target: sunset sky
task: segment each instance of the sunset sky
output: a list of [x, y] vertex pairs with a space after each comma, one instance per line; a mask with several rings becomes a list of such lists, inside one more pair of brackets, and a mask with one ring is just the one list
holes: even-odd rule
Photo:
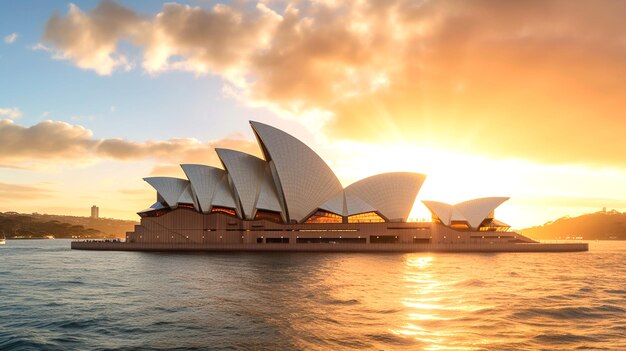
[[[184, 2], [130, 1], [1, 1], [0, 9], [0, 211], [34, 212], [88, 216], [91, 204], [100, 206], [100, 216], [138, 220], [136, 212], [154, 203], [155, 191], [140, 178], [151, 175], [183, 176], [178, 163], [220, 164], [213, 148], [224, 147], [261, 155], [247, 121], [255, 120], [279, 127], [308, 144], [326, 160], [344, 185], [373, 174], [391, 171], [417, 171], [428, 176], [417, 199], [455, 202], [483, 196], [511, 196], [498, 210], [498, 217], [519, 229], [565, 216], [606, 209], [626, 209], [626, 1], [378, 1], [349, 3], [345, 1], [249, 1], [221, 2], [197, 0]], [[417, 201], [412, 217], [428, 217], [428, 211]]]

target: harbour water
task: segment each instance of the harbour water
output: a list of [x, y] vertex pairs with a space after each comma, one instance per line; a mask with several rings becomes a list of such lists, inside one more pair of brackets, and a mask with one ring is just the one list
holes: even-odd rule
[[626, 242], [591, 242], [589, 252], [555, 253], [436, 254], [240, 253], [169, 253], [72, 251], [67, 240], [12, 240], [0, 248], [0, 350], [144, 350], [167, 349], [190, 350], [494, 350], [558, 350], [591, 349], [626, 350]]

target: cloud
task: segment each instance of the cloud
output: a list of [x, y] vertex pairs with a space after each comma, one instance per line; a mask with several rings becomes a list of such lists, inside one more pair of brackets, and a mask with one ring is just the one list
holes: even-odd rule
[[0, 162], [9, 164], [15, 161], [27, 161], [31, 159], [60, 159], [65, 158], [70, 159], [83, 157], [87, 151], [95, 147], [97, 143], [92, 137], [92, 132], [80, 126], [55, 121], [44, 121], [30, 127], [25, 127], [17, 124], [10, 120], [0, 120]]
[[53, 49], [49, 47], [48, 47], [41, 43], [39, 43], [32, 45], [28, 46], [29, 49], [35, 51], [53, 52]]
[[236, 135], [227, 138], [206, 142], [202, 142], [195, 139], [173, 139], [158, 141], [148, 141], [138, 142], [121, 139], [95, 139], [91, 131], [79, 125], [74, 125], [57, 121], [44, 121], [29, 127], [19, 125], [10, 120], [0, 120], [0, 167], [34, 167], [43, 163], [61, 160], [80, 162], [108, 159], [123, 161], [144, 160], [155, 160], [161, 163], [170, 164], [175, 164], [187, 162], [218, 165], [219, 161], [214, 151], [215, 148], [231, 148], [258, 155], [260, 152], [255, 142]]
[[40, 199], [50, 197], [53, 195], [53, 190], [43, 187], [39, 185], [28, 185], [20, 184], [4, 183], [0, 182], [0, 200], [9, 201], [16, 202], [14, 201], [27, 200]]
[[0, 108], [0, 116], [3, 116], [12, 119], [17, 119], [21, 117], [22, 113], [19, 109], [14, 107], [15, 108]]
[[607, 0], [589, 1], [554, 0], [529, 3], [493, 0], [465, 1], [395, 1], [377, 2], [349, 2], [303, 1], [239, 6], [219, 4], [210, 9], [169, 3], [155, 16], [142, 16], [112, 1], [104, 1], [88, 14], [71, 5], [67, 16], [54, 15], [48, 23], [44, 38], [61, 57], [100, 74], [111, 74], [115, 69], [128, 67], [128, 58], [118, 50], [118, 41], [126, 40], [142, 49], [142, 68], [153, 75], [168, 70], [184, 70], [199, 74], [222, 75], [228, 91], [253, 104], [264, 105], [293, 118], [313, 120], [319, 115], [324, 133], [331, 138], [374, 141], [405, 140], [428, 146], [487, 154], [499, 157], [519, 157], [554, 163], [588, 163], [626, 166], [626, 143], [622, 142], [626, 121], [622, 115], [626, 105], [626, 65], [626, 47], [624, 40], [626, 3]]
[[11, 44], [15, 43], [19, 35], [15, 32], [5, 36], [4, 38], [4, 42], [7, 44]]
[[84, 13], [74, 4], [69, 4], [69, 11], [66, 17], [61, 17], [55, 13], [48, 21], [43, 39], [53, 45], [55, 49], [55, 58], [74, 61], [79, 68], [94, 70], [101, 75], [109, 75], [116, 68], [130, 69], [130, 64], [125, 55], [116, 53], [116, 45], [120, 37], [130, 34], [135, 30], [140, 30], [136, 26], [139, 20], [136, 14], [112, 1], [102, 1], [97, 7], [88, 14]]
[[260, 3], [252, 11], [244, 12], [220, 3], [209, 10], [183, 5], [169, 3], [164, 5], [163, 10], [145, 27], [149, 34], [136, 40], [144, 47], [143, 67], [149, 72], [156, 72], [171, 69], [189, 70], [198, 73], [211, 73], [235, 74], [246, 67], [251, 56], [258, 47], [269, 40], [270, 35], [281, 19], [279, 15]]

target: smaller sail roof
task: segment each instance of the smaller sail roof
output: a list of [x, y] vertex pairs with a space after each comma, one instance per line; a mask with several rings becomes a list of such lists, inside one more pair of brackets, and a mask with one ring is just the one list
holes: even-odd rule
[[508, 197], [487, 197], [483, 198], [479, 198], [466, 201], [456, 204], [455, 207], [465, 217], [472, 228], [477, 228], [488, 215], [504, 202], [510, 198]]
[[191, 184], [192, 195], [194, 198], [195, 202], [202, 212], [207, 213], [211, 211], [211, 202], [218, 184], [220, 183], [225, 174], [225, 170], [205, 165], [193, 164], [182, 164], [181, 167], [185, 173]]
[[191, 189], [191, 185], [189, 184], [182, 193], [177, 202], [179, 204], [194, 204], [194, 207], [196, 207], [196, 202], [194, 201]]
[[217, 147], [216, 152], [229, 175], [232, 181], [235, 192], [240, 202], [243, 213], [247, 219], [252, 219], [255, 212], [255, 205], [257, 201], [265, 175], [265, 171], [267, 164], [265, 161], [255, 156], [235, 150], [218, 148]]
[[170, 207], [176, 207], [179, 199], [189, 184], [188, 180], [171, 177], [148, 177], [142, 179], [150, 184]]
[[417, 195], [424, 181], [426, 176], [422, 174], [410, 172], [391, 172], [376, 175], [360, 180], [350, 185], [345, 189], [346, 199], [352, 199], [352, 206], [348, 203], [348, 213], [360, 213], [365, 212], [363, 204], [357, 204], [359, 199], [391, 221], [406, 221], [413, 206]]
[[139, 214], [153, 211], [161, 209], [166, 209], [167, 207], [168, 206], [164, 206], [161, 202], [156, 201], [158, 202], [156, 202], [148, 208], [145, 209], [138, 212], [137, 213]]
[[230, 186], [228, 179], [228, 175], [224, 174], [217, 186], [212, 200], [211, 202], [212, 206], [226, 207], [230, 208], [237, 209], [236, 201]]
[[435, 215], [446, 225], [450, 225], [451, 221], [466, 221], [471, 228], [476, 229], [482, 222], [488, 216], [500, 205], [509, 199], [508, 197], [486, 197], [469, 200], [453, 205], [435, 201], [422, 201], [431, 212]]
[[345, 205], [345, 198], [344, 191], [342, 190], [337, 193], [327, 201], [319, 207], [319, 209], [333, 213], [342, 216], [346, 216]]
[[346, 215], [349, 216], [355, 215], [368, 212], [375, 212], [378, 210], [360, 198], [355, 194], [348, 192], [345, 197], [346, 205]]
[[442, 223], [446, 225], [450, 225], [453, 206], [449, 204], [441, 202], [435, 201], [430, 201], [424, 200], [426, 201], [422, 201], [432, 214], [436, 216]]
[[278, 194], [277, 193], [274, 181], [272, 177], [271, 172], [269, 165], [266, 165], [265, 171], [263, 176], [263, 180], [261, 184], [261, 189], [255, 206], [257, 210], [267, 210], [276, 212], [280, 212], [282, 216], [283, 213]]

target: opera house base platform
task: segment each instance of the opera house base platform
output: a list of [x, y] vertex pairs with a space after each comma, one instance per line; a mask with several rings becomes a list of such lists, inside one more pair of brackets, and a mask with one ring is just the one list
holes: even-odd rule
[[402, 253], [419, 252], [477, 253], [484, 252], [567, 252], [588, 251], [588, 243], [534, 243], [512, 244], [508, 243], [490, 244], [395, 244], [310, 244], [270, 244], [266, 245], [254, 244], [207, 244], [203, 245], [193, 244], [159, 244], [141, 243], [107, 242], [98, 241], [86, 242], [75, 241], [71, 243], [72, 249], [81, 250], [120, 251], [186, 252], [250, 252], [254, 251], [259, 252], [362, 252], [398, 252]]
[[541, 243], [515, 232], [509, 231], [489, 231], [457, 230], [435, 222], [386, 222], [364, 223], [278, 223], [266, 220], [243, 220], [224, 213], [201, 214], [189, 209], [180, 208], [155, 217], [143, 217], [140, 225], [136, 225], [134, 231], [127, 233], [125, 241], [75, 241], [71, 243], [72, 249], [85, 250], [140, 251], [267, 251], [316, 252], [563, 252], [588, 251], [588, 243]]

